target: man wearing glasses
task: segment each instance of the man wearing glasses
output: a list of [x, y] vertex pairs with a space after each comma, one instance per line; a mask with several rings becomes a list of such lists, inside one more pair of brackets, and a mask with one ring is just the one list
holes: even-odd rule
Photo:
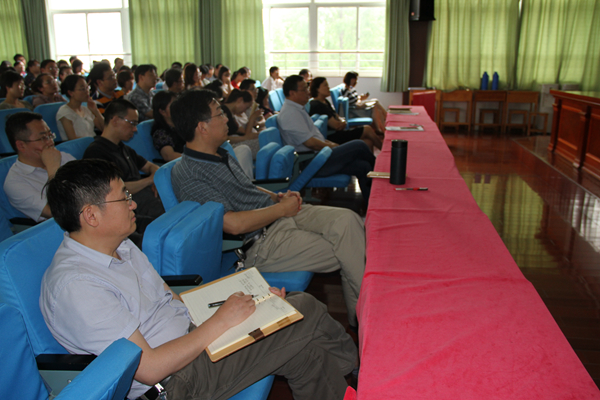
[[[147, 225], [156, 218], [164, 213], [164, 208], [156, 190], [153, 179], [155, 173], [159, 167], [136, 153], [131, 147], [127, 146], [122, 142], [132, 139], [137, 131], [138, 119], [138, 112], [134, 104], [124, 99], [119, 99], [112, 102], [106, 109], [104, 113], [104, 129], [101, 136], [97, 136], [85, 151], [83, 158], [88, 159], [92, 158], [101, 159], [115, 163], [121, 171], [121, 177], [137, 204], [136, 216], [137, 220], [137, 232], [143, 234]], [[147, 176], [142, 176], [140, 170]]]
[[11, 205], [33, 220], [39, 222], [52, 217], [50, 209], [47, 204], [44, 186], [48, 180], [52, 178], [60, 166], [74, 159], [71, 155], [57, 150], [54, 145], [55, 134], [50, 130], [40, 114], [29, 112], [21, 112], [10, 115], [6, 122], [6, 130], [8, 139], [13, 149], [17, 152], [18, 158], [9, 171], [4, 184], [4, 190]]

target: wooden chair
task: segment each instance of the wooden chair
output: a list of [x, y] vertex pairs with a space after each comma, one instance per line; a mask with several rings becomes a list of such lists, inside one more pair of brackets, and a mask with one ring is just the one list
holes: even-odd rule
[[[528, 136], [533, 132], [546, 132], [547, 128], [548, 114], [539, 112], [539, 92], [531, 91], [508, 91], [507, 96], [505, 118], [505, 130], [509, 130], [512, 128], [519, 128], [526, 132]], [[532, 128], [533, 123], [538, 116], [544, 119], [544, 126], [542, 130]], [[510, 109], [511, 102], [513, 104], [528, 104], [528, 109]], [[523, 117], [523, 123], [513, 122], [513, 116], [520, 115]]]
[[[441, 92], [440, 123], [439, 121], [440, 130], [443, 130], [447, 126], [454, 126], [457, 130], [461, 126], [466, 126], [469, 134], [471, 130], [471, 116], [473, 96], [473, 92], [469, 90], [457, 90], [450, 92]], [[444, 107], [444, 102], [462, 102], [466, 103], [466, 117], [464, 122], [460, 122], [460, 116], [461, 108], [452, 108]], [[456, 117], [454, 122], [445, 122], [446, 113], [454, 113]]]
[[[500, 133], [504, 131], [504, 111], [507, 93], [506, 91], [492, 90], [475, 90], [473, 96], [472, 125], [476, 130], [480, 128], [499, 128]], [[477, 102], [490, 102], [499, 104], [498, 108], [488, 109], [479, 108], [479, 121], [477, 122]], [[492, 114], [492, 123], [485, 123], [485, 116]]]
[[439, 117], [438, 113], [439, 109], [439, 103], [441, 96], [441, 91], [437, 90], [410, 90], [409, 93], [409, 105], [419, 105], [424, 106], [428, 114], [433, 121], [437, 124], [439, 124]]

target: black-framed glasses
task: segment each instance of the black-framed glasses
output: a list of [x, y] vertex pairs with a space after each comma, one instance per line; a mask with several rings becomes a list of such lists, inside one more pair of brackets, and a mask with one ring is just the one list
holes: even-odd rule
[[49, 130], [45, 132], [47, 133], [41, 134], [40, 133], [40, 138], [33, 140], [21, 140], [21, 141], [25, 142], [29, 142], [48, 141], [55, 141], [53, 140], [57, 137], [56, 136], [52, 131]]
[[[128, 201], [128, 205], [131, 206], [132, 204], [132, 194], [130, 194], [128, 190], [125, 190], [125, 198], [123, 199], [116, 200], [106, 201], [95, 203], [89, 205], [87, 206], [95, 205], [99, 205], [104, 204], [117, 202]], [[79, 214], [83, 213], [85, 206], [80, 212]]]
[[123, 120], [127, 122], [133, 127], [137, 127], [139, 123], [138, 121], [133, 121], [126, 119], [128, 118], [121, 117], [119, 117]]

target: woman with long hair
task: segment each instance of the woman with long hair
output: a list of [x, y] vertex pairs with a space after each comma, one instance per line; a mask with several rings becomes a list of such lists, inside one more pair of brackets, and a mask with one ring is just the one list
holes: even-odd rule
[[[69, 98], [69, 102], [61, 107], [57, 112], [56, 119], [61, 137], [67, 140], [71, 140], [82, 137], [96, 137], [95, 128], [100, 132], [104, 129], [104, 118], [100, 113], [94, 100], [91, 99], [88, 85], [84, 77], [80, 75], [68, 75], [61, 85], [61, 93]], [[82, 103], [87, 103], [86, 107]]]
[[309, 115], [319, 114], [328, 116], [328, 128], [335, 130], [335, 133], [327, 135], [327, 139], [335, 143], [342, 144], [352, 140], [359, 139], [364, 141], [373, 152], [373, 147], [381, 149], [382, 144], [382, 140], [369, 125], [359, 126], [346, 130], [347, 124], [346, 120], [340, 117], [327, 99], [330, 95], [330, 90], [326, 78], [322, 77], [315, 77], [310, 84], [310, 95], [314, 98], [310, 101]]
[[383, 134], [385, 127], [385, 123], [387, 116], [387, 112], [377, 99], [368, 100], [369, 96], [369, 93], [359, 95], [355, 88], [358, 81], [358, 73], [350, 70], [344, 77], [343, 81], [345, 86], [341, 92], [341, 96], [348, 97], [349, 101], [349, 118], [357, 118], [366, 117], [374, 119], [372, 125], [378, 134]]
[[169, 91], [159, 91], [154, 96], [152, 102], [154, 121], [151, 131], [154, 145], [165, 161], [170, 161], [181, 157], [185, 142], [176, 131], [171, 116], [170, 106], [177, 97], [176, 93]]
[[185, 88], [189, 90], [192, 89], [198, 89], [202, 87], [202, 83], [200, 79], [200, 72], [198, 66], [193, 63], [189, 63], [184, 69], [184, 80]]
[[42, 73], [36, 77], [31, 86], [31, 90], [35, 95], [32, 101], [33, 106], [37, 107], [38, 105], [59, 102], [64, 102], [65, 100], [59, 93], [59, 89], [57, 81], [50, 75], [46, 73]]
[[232, 85], [231, 84], [231, 73], [230, 69], [226, 66], [222, 65], [219, 71], [217, 78], [223, 83], [221, 88], [223, 92], [223, 97], [226, 99], [229, 95], [233, 89]]

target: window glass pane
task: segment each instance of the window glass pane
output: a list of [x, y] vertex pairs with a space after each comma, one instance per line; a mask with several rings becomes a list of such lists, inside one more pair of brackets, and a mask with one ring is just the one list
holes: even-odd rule
[[299, 71], [304, 68], [308, 68], [309, 62], [309, 55], [306, 53], [274, 53], [271, 58], [271, 62], [268, 62], [269, 66], [278, 66], [280, 69], [280, 76], [288, 76], [294, 74], [298, 74]]
[[309, 31], [308, 8], [272, 8], [270, 14], [270, 20], [269, 33], [271, 44], [271, 50], [277, 51], [280, 50], [309, 50]]
[[100, 1], [96, 0], [49, 0], [49, 9], [54, 10], [72, 10], [113, 9], [122, 7], [122, 0], [104, 0]]
[[357, 46], [356, 34], [357, 24], [357, 7], [318, 7], [318, 50], [356, 50]]
[[121, 14], [117, 12], [112, 13], [92, 13], [88, 14], [88, 31], [90, 46], [90, 54], [108, 54], [123, 53], [123, 44], [121, 26]]
[[385, 45], [385, 7], [359, 7], [359, 50], [383, 50]]
[[309, 3], [312, 1], [310, 0], [263, 0], [263, 4], [296, 4]]
[[379, 53], [359, 53], [359, 71], [369, 71], [382, 72], [383, 64], [383, 52]]
[[88, 53], [87, 29], [86, 22], [86, 15], [82, 13], [78, 13], [74, 14], [55, 14], [53, 19], [54, 21], [54, 36], [58, 54], [73, 54]]

